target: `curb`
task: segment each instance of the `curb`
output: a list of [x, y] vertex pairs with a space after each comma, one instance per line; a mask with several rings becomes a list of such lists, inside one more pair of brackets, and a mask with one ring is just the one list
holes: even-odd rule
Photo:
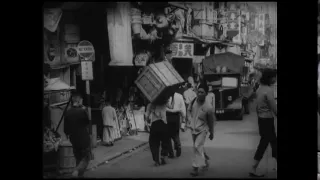
[[149, 142], [144, 142], [139, 145], [125, 151], [121, 153], [119, 153], [109, 158], [104, 160], [103, 162], [97, 163], [97, 164], [92, 166], [90, 169], [86, 169], [86, 171], [88, 171], [93, 170], [102, 165], [108, 163], [108, 162], [113, 160], [125, 154], [131, 153], [131, 152], [140, 148], [143, 146], [147, 145], [148, 143]]

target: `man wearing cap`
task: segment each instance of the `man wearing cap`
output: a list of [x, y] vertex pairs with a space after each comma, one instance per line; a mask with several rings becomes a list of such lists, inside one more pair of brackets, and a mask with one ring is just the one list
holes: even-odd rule
[[206, 97], [208, 92], [208, 88], [206, 84], [201, 83], [198, 88], [197, 93], [197, 97], [190, 104], [187, 111], [187, 123], [190, 128], [192, 133], [193, 145], [193, 151], [194, 153], [192, 167], [193, 165], [193, 172], [191, 172], [191, 176], [198, 176], [199, 172], [198, 171], [200, 167], [206, 169], [210, 166], [208, 162], [209, 158], [206, 154], [204, 150], [204, 145], [208, 132], [209, 134], [209, 139], [212, 140], [214, 136], [213, 128], [215, 120], [214, 110], [211, 104]]

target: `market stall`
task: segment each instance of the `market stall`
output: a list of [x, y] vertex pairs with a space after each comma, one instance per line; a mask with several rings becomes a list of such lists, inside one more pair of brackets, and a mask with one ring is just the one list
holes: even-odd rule
[[46, 117], [43, 117], [44, 123], [44, 140], [43, 144], [44, 160], [44, 167], [50, 169], [54, 168], [58, 168], [57, 164], [58, 154], [58, 149], [61, 142], [67, 139], [63, 129], [64, 125], [63, 114], [67, 107], [70, 98], [71, 90], [69, 85], [62, 81], [58, 78], [51, 79], [47, 79], [47, 85], [44, 89], [44, 102], [45, 106], [44, 107], [46, 111]]

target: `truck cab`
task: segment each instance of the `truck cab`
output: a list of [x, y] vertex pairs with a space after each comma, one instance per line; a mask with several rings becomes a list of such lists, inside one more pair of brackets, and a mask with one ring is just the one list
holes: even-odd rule
[[[209, 56], [204, 59], [202, 63], [203, 72], [203, 76], [205, 81], [215, 95], [215, 108], [216, 116], [218, 120], [243, 120], [244, 108], [242, 102], [241, 85], [242, 69], [244, 65], [244, 57], [228, 52], [226, 53], [218, 54]], [[219, 67], [225, 71], [219, 71]]]

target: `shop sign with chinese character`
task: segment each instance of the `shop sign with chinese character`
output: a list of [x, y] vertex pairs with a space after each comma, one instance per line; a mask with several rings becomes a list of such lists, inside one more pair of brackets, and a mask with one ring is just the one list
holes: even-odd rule
[[92, 61], [82, 61], [81, 64], [81, 70], [82, 80], [93, 80], [93, 72]]
[[172, 57], [173, 58], [193, 58], [194, 50], [194, 45], [191, 43], [174, 43], [171, 45]]

